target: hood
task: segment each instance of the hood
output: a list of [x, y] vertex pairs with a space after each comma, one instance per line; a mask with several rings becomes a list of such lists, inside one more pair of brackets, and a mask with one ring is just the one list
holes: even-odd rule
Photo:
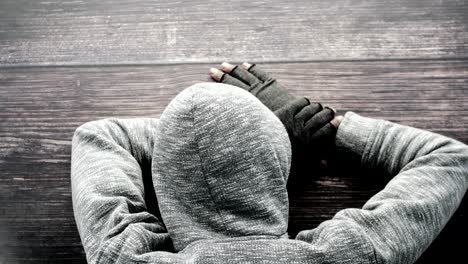
[[286, 187], [291, 159], [291, 145], [285, 128], [277, 117], [255, 97], [243, 89], [228, 85], [216, 83], [200, 83], [187, 88], [175, 97], [161, 115], [156, 132], [152, 168], [154, 185], [162, 218], [172, 239], [176, 252], [184, 249], [188, 244], [201, 239], [212, 239], [245, 236], [257, 236], [287, 237], [288, 217], [288, 197]]

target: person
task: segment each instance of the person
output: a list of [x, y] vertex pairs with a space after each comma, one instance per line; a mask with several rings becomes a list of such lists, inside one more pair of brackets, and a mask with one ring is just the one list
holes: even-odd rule
[[[291, 96], [284, 87], [257, 66], [245, 63], [239, 66], [224, 63], [220, 70], [212, 68], [211, 75], [218, 83], [198, 83], [184, 90], [173, 99], [159, 118], [107, 119], [88, 122], [76, 129], [72, 142], [71, 178], [74, 215], [88, 263], [413, 263], [431, 243], [458, 207], [468, 187], [468, 147], [462, 143], [444, 136], [383, 120], [364, 117], [352, 112], [336, 118], [334, 110], [304, 98]], [[288, 236], [288, 176], [298, 160], [321, 160], [331, 147], [345, 159], [355, 160], [363, 166], [381, 168], [393, 177], [383, 189], [366, 202], [362, 208], [349, 208], [340, 211], [314, 229], [300, 231], [294, 239]]]

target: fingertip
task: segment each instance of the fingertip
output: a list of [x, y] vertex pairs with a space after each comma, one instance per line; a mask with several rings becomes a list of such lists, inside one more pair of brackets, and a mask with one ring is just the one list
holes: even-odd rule
[[336, 110], [333, 108], [329, 106], [325, 106], [324, 108], [328, 109], [334, 113], [335, 114], [336, 114]]
[[338, 116], [337, 116], [329, 122], [336, 128], [338, 128], [341, 123], [342, 119], [343, 121], [343, 116], [342, 115]]
[[227, 62], [223, 62], [220, 67], [220, 68], [223, 72], [230, 73], [235, 67], [235, 65], [233, 65]]
[[223, 72], [218, 69], [214, 68], [210, 68], [210, 75], [213, 80], [214, 78], [214, 80], [219, 82], [222, 78], [224, 74]]
[[244, 62], [241, 64], [242, 68], [246, 69], [244, 70], [248, 70], [254, 65], [246, 62]]

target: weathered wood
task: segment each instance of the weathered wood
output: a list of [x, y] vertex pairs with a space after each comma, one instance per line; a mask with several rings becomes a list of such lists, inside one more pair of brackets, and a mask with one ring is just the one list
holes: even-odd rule
[[[84, 122], [107, 117], [128, 118], [142, 116], [158, 117], [170, 100], [181, 90], [198, 81], [207, 81], [208, 64], [126, 67], [55, 67], [5, 68], [0, 72], [0, 260], [9, 263], [22, 262], [39, 263], [48, 261], [84, 263], [84, 255], [74, 221], [70, 193], [70, 142], [75, 129]], [[392, 61], [329, 62], [270, 64], [263, 65], [264, 69], [272, 73], [296, 95], [305, 95], [335, 107], [341, 111], [352, 110], [367, 116], [387, 119], [444, 134], [468, 143], [468, 115], [468, 60]], [[339, 172], [335, 174], [317, 176], [303, 189], [292, 195], [291, 204], [290, 229], [291, 235], [304, 228], [312, 228], [335, 214], [338, 210], [349, 207], [359, 207], [385, 184], [385, 179], [369, 173], [364, 176], [357, 172]], [[431, 249], [424, 254], [425, 263], [443, 256], [448, 260], [463, 257], [467, 241], [466, 213], [468, 209], [465, 202]]]
[[219, 61], [227, 59], [246, 59], [254, 61], [287, 61], [424, 58], [459, 58], [468, 56], [468, 2], [463, 0], [401, 0], [383, 1], [379, 0], [297, 1], [273, 1], [243, 0], [226, 2], [193, 0], [185, 1], [108, 0], [104, 1], [65, 1], [1, 0], [0, 5], [0, 65], [38, 65], [157, 64]]

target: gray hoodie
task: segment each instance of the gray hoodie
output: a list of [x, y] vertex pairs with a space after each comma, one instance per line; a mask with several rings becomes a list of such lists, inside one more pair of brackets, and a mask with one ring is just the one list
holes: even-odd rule
[[287, 132], [278, 118], [265, 106], [243, 89], [220, 89], [215, 83], [202, 86], [193, 86], [183, 91], [170, 103], [162, 114], [156, 131], [152, 169], [154, 180], [154, 186], [158, 199], [161, 215], [177, 251], [184, 249], [188, 244], [201, 239], [215, 239], [248, 236], [261, 236], [273, 238], [287, 237], [286, 232], [288, 225], [288, 198], [286, 187], [291, 158], [291, 148]]
[[[294, 239], [287, 239], [288, 204], [286, 186], [290, 160], [290, 144], [285, 130], [278, 119], [253, 96], [241, 89], [223, 84], [201, 83], [186, 89], [172, 101], [160, 118], [108, 119], [86, 123], [76, 130], [72, 144], [72, 166], [71, 171], [73, 206], [78, 229], [89, 263], [413, 263], [431, 243], [457, 208], [468, 186], [468, 147], [458, 141], [436, 134], [386, 121], [362, 117], [352, 112], [346, 114], [337, 132], [336, 145], [343, 158], [358, 160], [363, 166], [384, 168], [393, 178], [385, 188], [374, 196], [361, 208], [344, 209], [314, 229], [301, 231]], [[150, 204], [145, 202], [145, 184], [148, 177], [152, 178], [158, 201], [158, 208], [149, 208]]]

